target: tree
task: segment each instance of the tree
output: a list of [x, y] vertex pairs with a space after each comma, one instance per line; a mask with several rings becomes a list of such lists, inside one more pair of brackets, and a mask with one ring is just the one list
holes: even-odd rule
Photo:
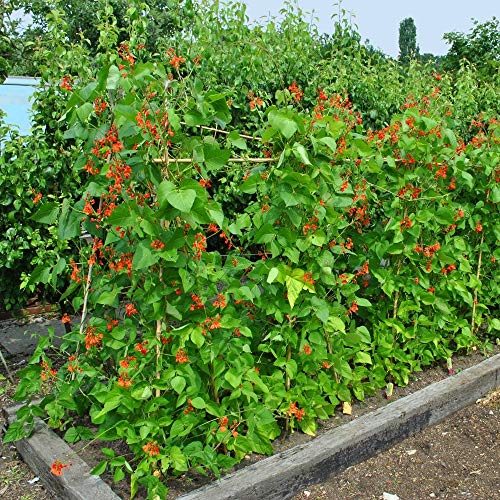
[[[56, 6], [64, 12], [64, 18], [66, 25], [66, 35], [70, 44], [78, 44], [83, 40], [91, 55], [95, 55], [99, 49], [99, 38], [102, 26], [108, 21], [100, 18], [98, 13], [111, 13], [116, 21], [114, 28], [118, 33], [118, 44], [124, 39], [125, 28], [128, 24], [127, 11], [130, 2], [126, 0], [67, 0], [63, 2], [56, 0], [19, 0], [18, 10], [25, 16], [31, 18], [31, 23], [19, 36], [17, 45], [21, 47], [14, 62], [18, 73], [35, 76], [36, 70], [32, 62], [32, 47], [36, 46], [39, 39], [44, 39], [47, 33], [47, 16]], [[193, 9], [192, 0], [150, 0], [143, 4], [144, 10], [140, 13], [147, 24], [147, 45], [149, 53], [154, 53], [160, 49], [164, 40], [169, 38], [174, 31], [180, 29], [180, 23], [184, 22], [187, 13], [192, 15]]]
[[0, 0], [0, 83], [4, 81], [8, 74], [12, 59], [12, 56], [15, 51], [15, 45], [13, 41], [19, 21], [12, 18], [12, 14], [17, 6], [17, 1], [8, 1]]
[[399, 34], [399, 45], [400, 53], [399, 55], [400, 61], [405, 63], [412, 59], [418, 58], [419, 52], [419, 48], [416, 42], [416, 27], [413, 18], [406, 18], [400, 23]]
[[482, 74], [495, 76], [498, 71], [500, 63], [500, 28], [499, 21], [495, 16], [490, 20], [480, 24], [478, 20], [473, 21], [474, 25], [469, 33], [452, 32], [444, 34], [443, 39], [451, 46], [445, 58], [445, 68], [449, 70], [457, 70], [460, 66], [460, 62], [465, 59], [475, 64]]

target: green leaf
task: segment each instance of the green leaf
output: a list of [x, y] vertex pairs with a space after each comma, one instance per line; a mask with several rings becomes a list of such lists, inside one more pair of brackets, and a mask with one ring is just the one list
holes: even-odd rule
[[298, 424], [301, 430], [306, 434], [311, 436], [315, 436], [316, 434], [316, 430], [317, 426], [315, 418], [305, 417], [303, 419], [298, 422]]
[[358, 151], [360, 156], [363, 157], [367, 156], [373, 153], [370, 146], [362, 139], [354, 139], [353, 143], [356, 148]]
[[227, 382], [234, 388], [238, 388], [241, 383], [242, 373], [235, 368], [233, 367], [227, 371], [225, 372], [224, 377]]
[[286, 112], [273, 109], [270, 112], [268, 117], [269, 121], [272, 127], [278, 130], [285, 138], [290, 139], [293, 135], [298, 129], [298, 125]]
[[327, 136], [320, 139], [319, 142], [324, 144], [328, 146], [332, 152], [335, 152], [337, 148], [337, 146], [336, 141], [332, 138]]
[[190, 290], [195, 283], [195, 279], [190, 272], [186, 271], [186, 270], [182, 268], [180, 269], [179, 270], [179, 275], [181, 279], [183, 287], [184, 292], [186, 292]]
[[114, 90], [118, 87], [118, 83], [120, 79], [121, 75], [121, 73], [118, 67], [114, 65], [112, 65], [109, 69], [109, 70], [106, 82], [106, 89], [109, 90]]
[[72, 207], [70, 205], [70, 199], [64, 199], [62, 204], [61, 215], [59, 221], [57, 234], [59, 239], [63, 240], [70, 239], [77, 236], [81, 235], [81, 214]]
[[285, 365], [285, 370], [288, 377], [293, 380], [296, 376], [297, 374], [298, 366], [296, 361], [292, 359], [288, 360]]
[[57, 219], [59, 212], [59, 204], [55, 202], [47, 202], [40, 206], [36, 213], [28, 218], [37, 222], [49, 224], [53, 224]]
[[267, 283], [273, 283], [278, 275], [279, 275], [279, 271], [278, 268], [274, 267], [270, 269], [267, 279]]
[[221, 168], [225, 166], [230, 157], [230, 151], [226, 149], [222, 149], [217, 145], [205, 144], [203, 148], [204, 159], [206, 166], [207, 170], [212, 171], [220, 170]]
[[205, 342], [206, 338], [205, 337], [202, 333], [200, 327], [194, 327], [191, 332], [190, 337], [192, 342], [199, 348], [201, 348]]
[[188, 465], [186, 457], [180, 448], [176, 446], [172, 446], [169, 452], [170, 457], [172, 460], [172, 465], [174, 470], [183, 472], [188, 470]]
[[25, 431], [23, 423], [19, 421], [14, 421], [9, 427], [5, 433], [3, 439], [3, 443], [7, 443], [17, 441], [25, 437]]
[[187, 189], [179, 191], [170, 191], [166, 194], [165, 198], [168, 203], [175, 208], [182, 212], [186, 213], [190, 211], [196, 198], [196, 192], [191, 189]]
[[183, 391], [186, 385], [186, 381], [184, 377], [179, 376], [175, 376], [171, 381], [172, 388], [179, 394]]
[[300, 145], [302, 144], [295, 142], [292, 148], [292, 151], [297, 159], [298, 159], [303, 163], [307, 165], [311, 165], [307, 152], [303, 145]]
[[343, 321], [338, 317], [334, 316], [330, 316], [330, 318], [329, 318], [326, 326], [326, 330], [330, 332], [335, 332], [339, 331], [341, 332], [345, 332], [345, 325]]
[[327, 324], [329, 320], [329, 310], [327, 302], [323, 299], [313, 296], [311, 300], [316, 316], [323, 322], [321, 323]]
[[242, 137], [235, 131], [233, 131], [227, 136], [227, 140], [234, 146], [245, 151], [247, 148], [246, 140]]
[[204, 409], [206, 406], [206, 404], [204, 400], [200, 397], [196, 397], [192, 399], [191, 404], [194, 408], [199, 409]]
[[146, 385], [147, 386], [139, 386], [132, 390], [131, 395], [134, 399], [139, 400], [146, 400], [150, 398], [152, 394], [152, 391], [150, 386]]
[[97, 298], [97, 303], [100, 304], [112, 306], [115, 305], [117, 298], [119, 290], [115, 287], [110, 291], [105, 291], [100, 294], [98, 300]]
[[495, 203], [499, 203], [500, 201], [500, 187], [497, 185], [496, 185], [491, 189], [490, 193], [490, 197], [492, 202]]
[[158, 254], [152, 252], [151, 247], [147, 242], [141, 242], [137, 247], [136, 251], [134, 255], [132, 263], [132, 267], [137, 270], [151, 267], [158, 262], [159, 258]]
[[303, 288], [304, 283], [295, 279], [290, 276], [285, 276], [285, 281], [287, 290], [287, 294], [288, 300], [292, 310], [298, 297]]
[[107, 461], [105, 460], [103, 460], [97, 464], [90, 472], [91, 475], [98, 476], [104, 473], [106, 469], [107, 465]]
[[355, 362], [359, 363], [368, 364], [372, 364], [372, 360], [370, 355], [367, 353], [362, 351], [358, 351], [360, 352], [357, 352], [354, 359], [355, 359]]
[[76, 108], [76, 113], [81, 122], [86, 122], [88, 118], [92, 113], [94, 109], [93, 104], [89, 102], [85, 102], [81, 107]]

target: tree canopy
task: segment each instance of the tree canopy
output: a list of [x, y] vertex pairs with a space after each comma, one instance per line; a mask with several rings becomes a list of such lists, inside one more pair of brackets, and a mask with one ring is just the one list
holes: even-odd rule
[[400, 23], [399, 32], [399, 46], [400, 52], [399, 57], [402, 62], [408, 62], [409, 60], [417, 58], [419, 54], [419, 48], [416, 41], [417, 40], [416, 33], [416, 27], [413, 18], [406, 18]]

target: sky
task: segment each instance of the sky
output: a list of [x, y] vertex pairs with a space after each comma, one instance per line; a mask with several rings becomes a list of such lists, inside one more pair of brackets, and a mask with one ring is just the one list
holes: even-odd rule
[[[431, 53], [435, 55], [445, 55], [449, 47], [442, 38], [444, 33], [456, 31], [466, 33], [473, 27], [472, 18], [482, 22], [500, 16], [500, 0], [347, 0], [343, 0], [340, 8], [348, 12], [347, 16], [356, 24], [363, 41], [369, 39], [372, 45], [387, 54], [396, 57], [399, 52], [398, 42], [400, 21], [409, 17], [413, 18], [417, 29], [417, 43], [420, 48], [420, 53]], [[334, 0], [296, 0], [302, 11], [314, 12], [320, 32], [330, 33], [332, 25], [331, 15], [339, 12], [338, 2]], [[247, 5], [247, 14], [252, 22], [267, 14], [277, 15], [284, 5], [285, 0], [243, 0]]]

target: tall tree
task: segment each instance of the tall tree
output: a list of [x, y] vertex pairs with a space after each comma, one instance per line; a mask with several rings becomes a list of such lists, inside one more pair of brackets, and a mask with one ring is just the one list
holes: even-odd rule
[[405, 63], [412, 59], [418, 58], [419, 52], [419, 48], [416, 41], [417, 40], [416, 33], [416, 27], [413, 18], [406, 18], [400, 23], [399, 32], [399, 48], [400, 52], [399, 55], [400, 61]]
[[492, 19], [482, 23], [474, 19], [474, 27], [467, 33], [451, 32], [443, 35], [443, 39], [451, 46], [445, 58], [445, 68], [451, 70], [457, 70], [460, 66], [461, 61], [465, 59], [475, 64], [483, 75], [497, 76], [500, 65], [500, 24], [498, 19], [494, 17]]

